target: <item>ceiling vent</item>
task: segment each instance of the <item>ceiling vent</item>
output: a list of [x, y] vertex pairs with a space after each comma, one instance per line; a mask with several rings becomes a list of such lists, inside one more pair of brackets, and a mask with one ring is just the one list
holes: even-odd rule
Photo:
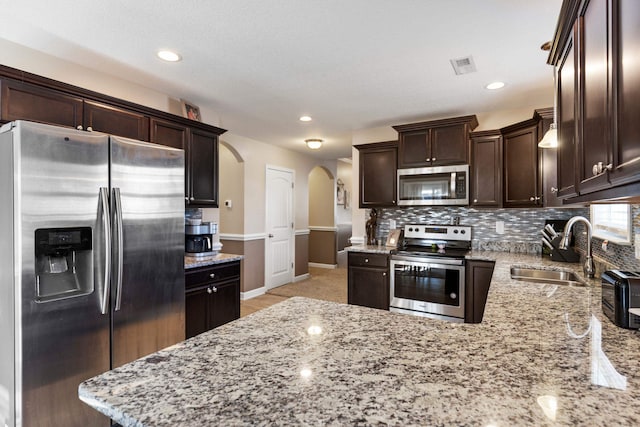
[[477, 71], [473, 58], [470, 54], [469, 56], [455, 59], [451, 59], [450, 61], [454, 69], [456, 75], [460, 75], [465, 74], [472, 73]]

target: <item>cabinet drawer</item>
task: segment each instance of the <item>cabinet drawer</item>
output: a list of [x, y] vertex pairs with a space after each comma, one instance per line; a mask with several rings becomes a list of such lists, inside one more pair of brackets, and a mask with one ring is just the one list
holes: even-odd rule
[[203, 267], [192, 270], [188, 270], [185, 274], [185, 286], [189, 288], [207, 283], [213, 283], [223, 281], [232, 278], [240, 277], [240, 264], [239, 260], [234, 262], [227, 263], [211, 266]]
[[388, 267], [388, 255], [384, 254], [364, 253], [359, 253], [349, 252], [348, 258], [348, 262], [350, 266], [360, 266], [383, 267]]

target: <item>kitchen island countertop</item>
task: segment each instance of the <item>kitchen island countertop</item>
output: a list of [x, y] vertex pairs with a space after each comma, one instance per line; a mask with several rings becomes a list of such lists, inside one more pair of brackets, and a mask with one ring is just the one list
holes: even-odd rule
[[[84, 382], [78, 390], [82, 400], [124, 426], [281, 425], [476, 425], [480, 426], [545, 425], [640, 425], [640, 334], [616, 327], [601, 312], [599, 279], [586, 280], [588, 287], [573, 287], [516, 281], [509, 278], [511, 264], [580, 271], [580, 265], [555, 263], [537, 256], [493, 252], [471, 253], [472, 257], [497, 261], [482, 324], [457, 324], [368, 308], [295, 297]], [[311, 325], [322, 328], [319, 334], [309, 334]]]

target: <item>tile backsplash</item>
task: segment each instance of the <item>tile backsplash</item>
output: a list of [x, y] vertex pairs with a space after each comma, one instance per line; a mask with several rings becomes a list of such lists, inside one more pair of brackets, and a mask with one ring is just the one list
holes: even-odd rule
[[[567, 220], [573, 216], [580, 215], [589, 218], [589, 208], [535, 209], [479, 209], [464, 207], [409, 207], [407, 208], [378, 208], [378, 221], [377, 238], [384, 238], [388, 233], [390, 220], [396, 220], [396, 228], [400, 228], [407, 224], [417, 223], [440, 224], [450, 224], [453, 217], [460, 217], [460, 225], [473, 226], [473, 235], [472, 248], [478, 250], [486, 250], [540, 254], [542, 247], [540, 232], [548, 219], [556, 219]], [[601, 248], [602, 240], [593, 238], [593, 254], [606, 264], [606, 268], [617, 268], [629, 270], [640, 271], [640, 260], [635, 259], [633, 246], [610, 244], [606, 253]], [[640, 233], [640, 205], [632, 205], [633, 234]], [[586, 240], [581, 233], [577, 233], [576, 246], [580, 249], [586, 248]], [[504, 233], [500, 234], [496, 230], [496, 224], [499, 220], [504, 223]], [[581, 225], [576, 225], [576, 231], [583, 230]]]

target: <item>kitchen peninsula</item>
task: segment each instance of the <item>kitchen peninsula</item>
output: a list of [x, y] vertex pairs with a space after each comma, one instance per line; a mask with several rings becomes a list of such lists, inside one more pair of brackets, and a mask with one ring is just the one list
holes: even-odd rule
[[557, 286], [511, 280], [510, 265], [526, 265], [552, 269], [569, 268], [580, 271], [578, 264], [558, 264], [536, 256], [494, 252], [475, 253], [471, 257], [497, 261], [482, 324], [457, 324], [366, 308], [302, 298], [293, 298], [86, 381], [79, 388], [80, 399], [124, 426], [283, 425], [477, 425], [481, 426], [546, 425], [636, 425], [640, 424], [640, 371], [637, 367], [640, 354], [640, 335], [614, 326], [601, 312], [599, 280], [591, 280], [586, 287]]

